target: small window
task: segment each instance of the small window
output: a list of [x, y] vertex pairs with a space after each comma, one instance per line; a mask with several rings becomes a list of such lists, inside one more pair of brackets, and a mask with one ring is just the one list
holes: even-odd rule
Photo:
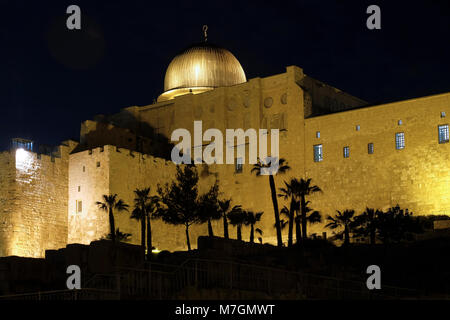
[[441, 114], [441, 118], [445, 118], [446, 116], [446, 112], [442, 111]]
[[322, 146], [321, 144], [319, 145], [315, 145], [313, 146], [314, 150], [314, 160], [315, 162], [319, 162], [323, 160]]
[[320, 138], [320, 131], [317, 131], [316, 134], [316, 138]]
[[356, 131], [360, 131], [360, 125], [356, 125]]
[[369, 143], [368, 146], [368, 154], [373, 154], [374, 152], [374, 145], [373, 143]]
[[89, 155], [92, 155], [92, 150], [89, 150], [88, 154], [89, 152]]
[[396, 133], [395, 141], [396, 143], [396, 149], [400, 150], [405, 148], [405, 139], [404, 132], [399, 132], [401, 133]]
[[81, 190], [81, 186], [78, 186], [78, 192], [82, 191]]
[[398, 125], [402, 125], [403, 124], [402, 120], [398, 120]]
[[77, 213], [81, 213], [82, 211], [82, 202], [81, 200], [77, 200], [76, 203], [76, 211]]
[[82, 170], [83, 170], [84, 173], [85, 171], [85, 167], [84, 165]]
[[438, 126], [439, 138], [439, 143], [448, 143], [449, 141], [449, 125], [447, 124], [445, 125], [440, 125]]
[[242, 173], [243, 169], [243, 163], [242, 158], [237, 158], [235, 162], [235, 173]]
[[350, 154], [350, 151], [349, 146], [345, 146], [343, 149], [343, 154], [344, 158], [349, 158]]
[[100, 167], [100, 162], [97, 162], [96, 165], [98, 167]]

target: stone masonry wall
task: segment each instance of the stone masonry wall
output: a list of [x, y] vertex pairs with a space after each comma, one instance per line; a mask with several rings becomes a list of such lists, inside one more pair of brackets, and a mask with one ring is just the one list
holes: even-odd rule
[[[363, 108], [304, 119], [312, 114], [310, 110], [305, 113], [307, 98], [300, 84], [304, 76], [300, 68], [288, 67], [286, 73], [265, 78], [256, 78], [242, 84], [194, 95], [189, 94], [148, 106], [127, 108], [115, 116], [115, 121], [124, 127], [133, 126], [134, 121], [147, 124], [168, 138], [176, 128], [185, 128], [192, 133], [194, 120], [203, 120], [203, 129], [216, 128], [222, 131], [233, 128], [280, 129], [280, 156], [288, 161], [291, 168], [286, 174], [275, 176], [276, 187], [282, 187], [284, 181], [293, 178], [310, 177], [325, 193], [310, 198], [312, 208], [321, 212], [324, 219], [328, 215], [347, 208], [360, 211], [367, 206], [383, 209], [398, 204], [418, 214], [448, 214], [449, 204], [449, 144], [438, 144], [437, 139], [437, 125], [449, 122], [439, 116], [443, 110], [449, 115], [449, 94], [440, 95]], [[175, 166], [160, 159], [138, 153], [130, 154], [129, 150], [105, 146], [103, 153], [98, 148], [71, 156], [71, 167], [80, 166], [80, 161], [89, 161], [90, 166], [99, 161], [109, 166], [104, 172], [103, 182], [97, 174], [87, 176], [85, 180], [73, 180], [80, 172], [70, 176], [71, 195], [80, 183], [95, 185], [95, 190], [85, 188], [89, 209], [86, 217], [68, 218], [76, 223], [69, 240], [87, 243], [107, 233], [107, 215], [90, 206], [104, 194], [116, 193], [128, 203], [132, 204], [134, 188], [150, 186], [155, 193], [157, 183], [169, 182], [174, 178]], [[253, 211], [265, 211], [259, 226], [264, 232], [263, 242], [275, 243], [273, 209], [267, 177], [256, 177], [251, 172], [252, 165], [244, 164], [242, 173], [236, 173], [234, 165], [211, 165], [207, 172], [200, 165], [201, 187], [205, 190], [218, 178], [223, 198], [232, 198], [233, 202]], [[160, 249], [176, 250], [185, 248], [184, 230], [155, 221], [153, 230], [155, 245]], [[129, 219], [129, 213], [119, 213], [117, 219], [119, 229], [133, 234], [133, 243], [140, 243], [139, 223]], [[344, 98], [342, 108], [357, 106], [361, 101], [331, 88]], [[395, 150], [395, 133], [405, 131], [406, 149]], [[313, 148], [315, 144], [323, 144], [324, 160], [317, 163], [313, 161]], [[191, 241], [195, 248], [196, 236], [206, 234], [206, 225], [191, 227]], [[324, 232], [324, 223], [309, 227], [309, 234]], [[218, 221], [213, 225], [216, 235], [222, 235], [222, 225]], [[350, 146], [350, 157], [343, 159], [343, 146]], [[369, 142], [374, 143], [375, 153], [368, 155], [367, 150]], [[69, 207], [74, 205], [74, 199], [81, 195], [70, 196]], [[279, 198], [280, 209], [289, 203]], [[243, 237], [248, 240], [248, 228], [243, 229]], [[235, 238], [235, 229], [230, 226], [230, 234]], [[283, 231], [285, 242], [287, 230]], [[318, 130], [321, 138], [315, 137]]]
[[[325, 215], [334, 214], [335, 210], [354, 209], [360, 212], [367, 206], [373, 208], [386, 209], [397, 204], [408, 209], [417, 215], [442, 214], [450, 215], [450, 143], [438, 143], [438, 125], [449, 124], [450, 108], [450, 93], [438, 95], [408, 100], [308, 119], [305, 124], [306, 130], [305, 175], [312, 178], [314, 183], [323, 188], [323, 194], [311, 197], [312, 207], [320, 211]], [[405, 132], [405, 149], [396, 150], [395, 137], [396, 132]], [[317, 144], [323, 144], [323, 162], [314, 162], [313, 147]], [[350, 146], [350, 158], [343, 158], [343, 146]], [[368, 143], [374, 143], [374, 154], [368, 154]], [[441, 117], [441, 112], [445, 112], [447, 117]], [[356, 125], [360, 125], [360, 131], [356, 130]], [[315, 137], [320, 130], [320, 138]]]
[[[130, 212], [115, 212], [116, 226], [123, 232], [132, 234], [131, 243], [140, 245], [140, 226], [137, 221], [130, 219], [130, 213], [133, 207], [134, 191], [137, 188], [151, 187], [151, 195], [156, 195], [157, 186], [173, 181], [176, 171], [176, 165], [171, 162], [151, 156], [112, 146], [105, 147], [82, 152], [71, 155], [69, 174], [69, 243], [80, 243], [87, 244], [104, 236], [109, 232], [108, 215], [96, 206], [95, 202], [101, 200], [104, 194], [116, 194], [130, 206]], [[246, 171], [241, 174], [232, 174], [228, 178], [222, 177], [222, 166], [210, 166], [208, 170], [202, 165], [197, 167], [200, 178], [199, 191], [203, 193], [209, 189], [217, 178], [219, 182], [223, 198], [233, 197], [233, 204], [241, 204], [246, 208], [258, 211], [265, 211], [264, 218], [258, 226], [264, 230], [264, 242], [274, 242], [273, 225], [273, 209], [270, 197], [270, 191], [267, 177], [256, 177], [250, 173], [250, 167], [246, 166]], [[152, 220], [153, 245], [161, 250], [186, 250], [186, 240], [183, 226], [177, 226], [169, 225], [159, 220]], [[190, 236], [192, 247], [196, 248], [198, 236], [207, 235], [207, 225], [190, 226]], [[223, 236], [222, 220], [213, 222], [213, 228], [216, 235]], [[83, 212], [76, 212], [76, 204], [78, 200], [82, 201]], [[243, 227], [243, 238], [248, 240], [250, 229]], [[236, 238], [236, 229], [230, 225], [230, 237]], [[234, 170], [234, 165], [224, 165], [230, 171]], [[251, 193], [247, 190], [258, 190]]]
[[[170, 138], [172, 131], [178, 128], [185, 128], [193, 132], [193, 120], [203, 120], [203, 131], [209, 128], [217, 128], [223, 132], [229, 128], [280, 129], [280, 156], [287, 159], [292, 168], [289, 174], [275, 176], [277, 186], [281, 187], [284, 180], [303, 172], [303, 159], [297, 156], [299, 151], [304, 149], [303, 128], [303, 93], [296, 81], [303, 76], [300, 68], [290, 67], [286, 73], [262, 79], [256, 78], [244, 84], [226, 88], [222, 88], [201, 94], [181, 96], [169, 101], [158, 103], [152, 106], [127, 108], [123, 111], [124, 117], [120, 125], [132, 127], [134, 118], [143, 123], [147, 123], [164, 135]], [[209, 166], [210, 175], [207, 179], [202, 166], [198, 169], [202, 179], [201, 185], [205, 190], [210, 187], [217, 177], [223, 198], [232, 198], [233, 205], [240, 204], [246, 209], [265, 212], [258, 227], [264, 230], [263, 242], [275, 242], [273, 207], [270, 195], [270, 190], [267, 176], [257, 177], [251, 173], [252, 165], [244, 164], [242, 173], [236, 173], [234, 164]], [[111, 193], [117, 193], [129, 203], [133, 200], [133, 190], [137, 187], [151, 186], [154, 193], [158, 182], [169, 182], [174, 179], [175, 169], [173, 163], [166, 164], [158, 159], [150, 166], [141, 161], [137, 154], [133, 157], [129, 155], [129, 151], [124, 150], [119, 153], [114, 152], [108, 160], [99, 160], [111, 165], [108, 178]], [[92, 221], [98, 219], [106, 221], [104, 214], [100, 215], [89, 212], [88, 223], [75, 223], [75, 229], [69, 231], [69, 241], [88, 243], [107, 232], [106, 228], [100, 232], [97, 228], [99, 224]], [[171, 226], [155, 227], [155, 243], [160, 249], [185, 249], [184, 230]], [[78, 177], [82, 169], [70, 170], [70, 185], [71, 195], [82, 182], [81, 193], [87, 192], [88, 207], [94, 202], [91, 193], [84, 184], [99, 184], [96, 178], [86, 176], [86, 180], [79, 182]], [[71, 168], [80, 167], [82, 163], [96, 163], [95, 157], [102, 157], [96, 147], [90, 156], [87, 151], [71, 155]], [[134, 242], [139, 244], [139, 231], [137, 222], [129, 220], [128, 215], [119, 214], [118, 218], [123, 226], [124, 231], [133, 229]], [[193, 226], [191, 243], [195, 245], [197, 235], [206, 235], [206, 226]], [[221, 222], [215, 222], [214, 227], [215, 234], [223, 235], [223, 228]], [[101, 185], [101, 191], [95, 191], [96, 200], [108, 191]], [[243, 239], [248, 239], [249, 228], [243, 228]], [[70, 199], [69, 208], [75, 205], [75, 195]], [[236, 232], [234, 227], [230, 227], [230, 234], [235, 238]], [[70, 217], [69, 221], [84, 220], [80, 218]], [[280, 208], [286, 203], [280, 198]], [[108, 155], [106, 146], [103, 155]], [[121, 116], [116, 115], [118, 123]], [[270, 153], [270, 137], [268, 149]], [[86, 232], [93, 233], [89, 237]], [[82, 240], [78, 235], [81, 231]], [[110, 144], [114, 145], [114, 138]], [[160, 222], [156, 221], [155, 226]]]
[[55, 158], [26, 151], [16, 154], [14, 150], [8, 153], [3, 153], [2, 158], [6, 165], [2, 167], [0, 179], [2, 187], [6, 186], [7, 190], [2, 193], [3, 197], [0, 210], [1, 216], [0, 239], [3, 239], [1, 256], [14, 255], [29, 257], [44, 257], [46, 249], [57, 249], [65, 246], [67, 242], [68, 164], [68, 154], [75, 146], [74, 142], [68, 141], [60, 147], [61, 158]]
[[10, 239], [13, 232], [13, 225], [11, 217], [13, 214], [13, 201], [15, 194], [15, 162], [14, 153], [7, 151], [0, 153], [0, 257], [5, 256], [10, 252], [11, 245], [10, 244]]

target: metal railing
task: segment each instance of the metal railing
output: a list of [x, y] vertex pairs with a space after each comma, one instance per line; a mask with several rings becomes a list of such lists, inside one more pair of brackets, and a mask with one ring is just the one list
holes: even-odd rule
[[112, 274], [96, 274], [83, 285], [84, 289], [76, 290], [64, 290], [5, 296], [0, 299], [43, 300], [52, 300], [151, 299], [174, 299], [187, 288], [232, 290], [263, 293], [270, 297], [285, 297], [311, 299], [417, 299], [422, 297], [418, 291], [414, 290], [383, 285], [381, 290], [368, 290], [364, 281], [347, 280], [326, 276], [229, 261], [198, 259], [188, 259], [179, 266], [149, 263], [146, 269], [116, 268], [116, 272]]
[[75, 300], [117, 300], [120, 298], [117, 292], [110, 291], [98, 289], [84, 288], [85, 289], [65, 290], [60, 290], [40, 292], [21, 294], [12, 295], [0, 296], [0, 300], [17, 300], [52, 301]]

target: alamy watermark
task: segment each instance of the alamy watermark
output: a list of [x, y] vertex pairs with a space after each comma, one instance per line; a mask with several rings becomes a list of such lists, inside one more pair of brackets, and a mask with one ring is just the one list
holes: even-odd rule
[[377, 289], [380, 290], [381, 288], [381, 270], [379, 266], [375, 265], [371, 265], [367, 267], [366, 272], [366, 273], [371, 275], [366, 279], [366, 285], [369, 290]]
[[66, 273], [70, 275], [67, 279], [66, 284], [67, 288], [70, 290], [77, 289], [81, 289], [81, 270], [79, 266], [77, 265], [71, 265], [67, 267]]
[[367, 18], [366, 25], [369, 30], [380, 29], [381, 29], [381, 10], [379, 6], [377, 5], [371, 5], [367, 8], [366, 13], [371, 15]]
[[67, 18], [66, 23], [66, 25], [69, 30], [80, 30], [81, 28], [81, 10], [79, 6], [75, 5], [69, 5], [71, 6], [67, 7], [66, 13], [71, 15]]
[[[225, 129], [225, 148], [224, 147], [224, 137], [221, 130], [214, 128], [210, 128], [203, 132], [202, 121], [194, 121], [194, 135], [193, 140], [190, 132], [186, 129], [180, 128], [173, 131], [171, 137], [171, 141], [180, 142], [172, 149], [171, 156], [171, 160], [176, 164], [200, 164], [204, 163], [209, 164], [235, 164], [235, 159], [241, 164], [245, 164], [246, 154], [246, 145], [248, 145], [248, 164], [255, 164], [260, 162], [262, 166], [261, 171], [261, 175], [273, 175], [278, 171], [279, 161], [279, 129], [270, 129], [270, 147], [271, 151], [269, 156], [267, 152], [268, 146], [268, 136], [269, 134], [267, 129], [250, 129], [244, 130], [240, 128], [236, 129]], [[202, 142], [210, 142], [206, 146]], [[224, 157], [224, 149], [225, 149], [225, 158]]]

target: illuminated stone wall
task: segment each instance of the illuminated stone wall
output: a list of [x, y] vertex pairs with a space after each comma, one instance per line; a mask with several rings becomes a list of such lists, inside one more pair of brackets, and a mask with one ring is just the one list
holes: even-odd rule
[[[226, 129], [240, 128], [247, 129], [252, 128], [257, 130], [261, 128], [269, 129], [274, 128], [280, 129], [280, 155], [288, 160], [292, 168], [290, 174], [295, 175], [300, 168], [298, 164], [301, 160], [295, 151], [303, 147], [303, 140], [301, 136], [303, 113], [303, 98], [302, 91], [295, 81], [296, 77], [300, 80], [303, 76], [301, 69], [291, 68], [289, 72], [265, 78], [255, 78], [244, 84], [221, 88], [201, 94], [180, 96], [172, 100], [133, 110], [142, 122], [146, 122], [157, 128], [165, 135], [170, 137], [172, 131], [178, 128], [184, 128], [193, 133], [193, 125], [195, 120], [202, 120], [204, 131], [209, 128], [217, 128], [225, 135]], [[261, 223], [257, 226], [264, 230], [263, 242], [276, 242], [276, 236], [274, 228], [273, 206], [271, 201], [268, 177], [257, 177], [251, 173], [252, 165], [244, 164], [242, 173], [235, 173], [234, 165], [213, 165], [209, 170], [216, 175], [219, 182], [223, 198], [231, 198], [235, 204], [241, 204], [244, 208], [264, 212]], [[249, 239], [249, 229], [244, 227], [243, 232], [244, 239]], [[231, 237], [236, 237], [236, 229], [231, 226], [230, 231]], [[222, 235], [222, 226], [219, 222], [217, 226], [217, 234]], [[283, 176], [278, 176], [276, 180], [277, 185], [281, 186]], [[246, 147], [246, 163], [248, 163], [248, 145]], [[227, 152], [224, 140], [224, 159]], [[200, 147], [193, 142], [193, 134], [192, 141], [193, 148]], [[268, 149], [270, 153], [270, 137]]]
[[[450, 111], [450, 93], [370, 107], [356, 108], [365, 105], [363, 101], [304, 75], [300, 68], [288, 67], [286, 73], [264, 78], [256, 78], [242, 84], [194, 95], [190, 94], [148, 106], [127, 108], [112, 116], [84, 122], [82, 126], [80, 145], [69, 155], [76, 145], [72, 142], [60, 147], [61, 158], [40, 157], [31, 153], [27, 160], [16, 167], [15, 153], [0, 153], [0, 255], [43, 256], [44, 250], [64, 247], [66, 242], [87, 244], [104, 236], [109, 232], [108, 216], [94, 204], [105, 194], [116, 194], [132, 207], [135, 189], [150, 186], [154, 195], [158, 184], [170, 183], [175, 178], [176, 166], [170, 161], [164, 160], [156, 152], [161, 146], [160, 136], [170, 139], [171, 131], [183, 127], [192, 132], [194, 120], [203, 120], [203, 129], [216, 128], [222, 131], [235, 128], [280, 129], [280, 156], [287, 160], [292, 169], [285, 175], [276, 175], [275, 181], [278, 188], [291, 177], [310, 177], [325, 193], [310, 198], [312, 207], [322, 212], [323, 216], [348, 208], [360, 211], [367, 206], [383, 209], [398, 204], [408, 208], [416, 214], [450, 214], [449, 143], [439, 145], [437, 129], [439, 124], [447, 124]], [[267, 176], [257, 177], [250, 172], [252, 165], [244, 164], [242, 173], [235, 173], [235, 165], [199, 165], [200, 191], [204, 193], [218, 178], [222, 198], [232, 198], [234, 204], [240, 204], [246, 209], [265, 212], [259, 226], [264, 231], [263, 242], [275, 243], [274, 217]], [[153, 240], [156, 247], [162, 250], [186, 250], [186, 240], [183, 226], [175, 227], [159, 221], [153, 221]], [[116, 213], [116, 226], [123, 232], [132, 233], [132, 243], [140, 244], [140, 227], [138, 222], [130, 219], [130, 212]], [[193, 225], [190, 230], [191, 242], [195, 249], [198, 236], [208, 234], [206, 225]], [[406, 149], [395, 150], [395, 132], [405, 132]], [[322, 143], [324, 160], [317, 163], [313, 161], [313, 147]], [[216, 221], [213, 226], [216, 235], [223, 236], [222, 221]], [[309, 234], [324, 232], [323, 224], [309, 228]], [[350, 158], [343, 158], [343, 146], [350, 146]], [[243, 227], [243, 239], [249, 239], [249, 228]], [[368, 154], [368, 143], [374, 143], [374, 154]], [[230, 234], [234, 239], [237, 231], [230, 225]], [[280, 209], [289, 203], [279, 198]], [[287, 242], [287, 228], [283, 237]], [[447, 118], [441, 116], [441, 112], [446, 112]], [[76, 209], [81, 200], [81, 210]]]
[[[104, 236], [109, 232], [108, 214], [98, 208], [94, 202], [101, 200], [104, 194], [118, 194], [119, 198], [124, 200], [132, 209], [134, 196], [133, 191], [137, 188], [151, 187], [151, 193], [156, 194], [157, 185], [172, 181], [176, 172], [176, 167], [172, 162], [151, 156], [108, 145], [103, 147], [77, 153], [71, 155], [69, 169], [69, 243], [82, 243], [87, 244]], [[154, 246], [160, 249], [179, 250], [186, 250], [186, 240], [183, 226], [175, 226], [169, 225], [159, 220], [154, 220], [152, 224]], [[132, 234], [131, 243], [140, 244], [140, 226], [137, 221], [130, 219], [130, 212], [116, 212], [115, 216], [116, 226], [123, 232]], [[206, 192], [213, 184], [217, 176], [214, 166], [207, 169], [203, 166], [199, 166], [198, 170], [200, 178], [200, 192]], [[241, 178], [231, 182], [225, 181], [221, 186], [225, 191], [226, 195], [245, 192], [246, 186], [242, 182], [246, 180], [242, 175], [237, 175]], [[195, 249], [198, 236], [207, 234], [207, 225], [194, 225], [190, 228], [191, 244]], [[223, 235], [223, 229], [221, 221], [212, 223], [216, 235]], [[82, 200], [82, 212], [76, 212], [76, 202]], [[260, 207], [272, 204], [264, 198], [259, 203]], [[235, 230], [230, 225], [230, 233], [235, 237]], [[244, 230], [244, 237], [248, 238], [248, 230]], [[251, 177], [254, 182], [261, 181], [255, 177]], [[257, 183], [252, 182], [252, 187], [256, 187]]]
[[[97, 240], [105, 234], [107, 230], [103, 219], [108, 217], [103, 213], [100, 214], [94, 202], [100, 201], [103, 194], [109, 194], [109, 149], [106, 147], [75, 153], [70, 155], [69, 168], [69, 180], [68, 221], [68, 243], [78, 243], [89, 244], [90, 241]], [[77, 212], [77, 201], [81, 201], [81, 212]]]
[[[137, 133], [148, 125], [157, 133], [170, 138], [172, 131], [178, 128], [185, 128], [193, 133], [193, 122], [201, 119], [203, 123], [203, 131], [209, 128], [216, 128], [224, 132], [228, 128], [280, 129], [280, 155], [287, 160], [292, 168], [288, 174], [275, 177], [277, 186], [282, 186], [284, 180], [294, 176], [301, 176], [304, 171], [304, 114], [305, 104], [310, 103], [309, 114], [318, 108], [325, 111], [328, 107], [321, 97], [326, 94], [330, 101], [339, 101], [339, 105], [350, 109], [365, 102], [304, 75], [302, 69], [295, 67], [288, 67], [286, 73], [264, 78], [255, 78], [246, 83], [230, 87], [225, 87], [200, 94], [180, 96], [172, 100], [161, 102], [148, 106], [127, 108], [103, 121], [107, 121]], [[94, 204], [103, 194], [116, 193], [128, 203], [132, 205], [134, 189], [150, 186], [155, 193], [157, 183], [171, 182], [175, 175], [175, 166], [170, 162], [136, 153], [132, 157], [129, 150], [121, 149], [117, 153], [114, 147], [105, 146], [102, 153], [98, 147], [98, 140], [116, 146], [115, 141], [123, 141], [131, 131], [121, 131], [111, 126], [108, 132], [115, 132], [110, 135], [99, 129], [95, 121], [85, 122], [81, 135], [81, 141], [88, 148], [93, 148], [90, 155], [89, 150], [73, 154], [70, 161], [69, 242], [77, 242], [88, 243], [108, 233], [108, 224], [107, 215], [96, 208]], [[263, 241], [273, 243], [277, 240], [275, 235], [273, 209], [267, 176], [257, 177], [250, 172], [252, 165], [244, 165], [243, 173], [235, 173], [234, 165], [210, 165], [209, 176], [201, 165], [198, 169], [201, 178], [201, 190], [205, 191], [218, 178], [223, 198], [232, 198], [234, 204], [241, 204], [244, 208], [265, 212], [259, 227], [264, 230]], [[160, 221], [155, 221], [153, 230], [155, 246], [161, 249], [177, 250], [186, 248], [184, 231], [183, 227], [168, 226]], [[117, 217], [117, 225], [122, 231], [132, 233], [132, 243], [140, 244], [140, 231], [138, 222], [129, 219], [129, 213], [119, 213]], [[197, 236], [207, 234], [206, 225], [191, 227], [191, 242], [195, 248]], [[214, 230], [217, 235], [223, 235], [222, 222], [214, 222]], [[77, 199], [83, 201], [83, 213], [74, 214]], [[249, 228], [243, 227], [243, 239], [249, 239]], [[236, 238], [236, 229], [230, 226], [230, 235]], [[303, 85], [308, 92], [309, 100], [303, 96]], [[283, 199], [279, 199], [280, 210], [286, 203]], [[86, 172], [82, 174], [82, 166], [86, 167]], [[97, 162], [101, 163], [101, 167], [96, 167]], [[77, 186], [81, 186], [80, 193]]]
[[[450, 143], [439, 144], [438, 135], [438, 125], [449, 124], [450, 106], [450, 94], [443, 94], [386, 104], [307, 119], [305, 123], [306, 133], [305, 174], [323, 189], [324, 193], [312, 198], [312, 206], [325, 214], [333, 214], [336, 210], [353, 209], [360, 211], [367, 207], [385, 209], [398, 204], [418, 215], [441, 214], [450, 215]], [[396, 132], [405, 132], [405, 149], [396, 150], [395, 137]], [[313, 147], [317, 144], [323, 144], [323, 162], [314, 162]], [[343, 146], [350, 146], [350, 158], [343, 158]], [[374, 154], [368, 154], [368, 143], [374, 143]], [[441, 117], [441, 112], [446, 112], [447, 117]], [[320, 131], [320, 138], [316, 137], [316, 131]], [[356, 130], [356, 125], [360, 125], [360, 131]]]
[[14, 231], [11, 217], [13, 213], [14, 204], [13, 204], [15, 193], [14, 183], [15, 179], [15, 157], [13, 153], [8, 151], [0, 153], [0, 257], [5, 256], [9, 253], [11, 248], [10, 240]]
[[29, 257], [44, 257], [46, 249], [55, 249], [63, 247], [67, 244], [67, 214], [68, 192], [68, 155], [75, 145], [73, 141], [68, 141], [59, 147], [60, 157], [51, 157], [47, 155], [41, 155], [23, 150], [16, 155], [15, 151], [7, 152], [1, 154], [0, 190], [1, 194], [0, 207], [0, 256], [15, 255]]
[[[224, 132], [228, 128], [280, 128], [280, 156], [287, 159], [292, 169], [285, 175], [275, 177], [277, 187], [282, 186], [284, 180], [294, 177], [309, 177], [324, 190], [323, 194], [312, 197], [312, 207], [322, 212], [324, 218], [337, 210], [349, 208], [360, 211], [367, 206], [384, 209], [397, 203], [418, 214], [449, 214], [449, 144], [438, 144], [437, 125], [449, 122], [440, 117], [442, 111], [449, 113], [449, 94], [433, 96], [372, 107], [363, 107], [365, 102], [307, 76], [298, 67], [288, 67], [286, 73], [264, 78], [256, 78], [240, 85], [218, 89], [200, 94], [190, 94], [148, 106], [126, 108], [109, 119], [116, 125], [130, 128], [137, 132], [141, 123], [148, 124], [158, 132], [168, 137], [176, 128], [185, 128], [193, 132], [193, 120], [203, 120], [203, 132], [208, 128], [217, 128]], [[234, 165], [214, 165], [209, 168], [210, 178], [202, 180], [202, 188], [212, 184], [213, 177], [219, 180], [223, 198], [232, 198], [234, 203], [256, 211], [266, 212], [259, 226], [264, 232], [263, 241], [275, 243], [273, 210], [267, 176], [258, 178], [250, 173], [252, 165], [244, 165], [243, 173], [235, 173]], [[151, 167], [144, 166], [135, 158], [129, 156], [119, 159], [123, 154], [116, 153], [108, 160], [111, 165], [109, 179], [110, 192], [117, 193], [131, 204], [133, 198], [131, 190], [151, 184], [154, 191], [157, 182], [170, 181], [174, 176], [174, 165], [157, 160]], [[172, 250], [186, 248], [183, 230], [162, 224], [156, 228], [154, 239], [159, 248]], [[139, 224], [128, 220], [128, 214], [118, 217], [118, 226], [135, 235], [139, 234]], [[324, 161], [316, 164], [313, 160], [313, 148], [314, 144], [323, 144]], [[406, 149], [395, 150], [395, 133], [405, 131]], [[193, 244], [197, 235], [206, 234], [206, 225], [192, 228]], [[324, 229], [323, 224], [310, 227], [309, 233], [321, 233]], [[350, 158], [343, 159], [343, 146], [350, 146]], [[215, 232], [222, 236], [222, 226], [220, 222], [214, 225]], [[375, 154], [368, 154], [367, 150], [369, 142], [374, 143]], [[248, 230], [244, 227], [243, 238], [248, 239]], [[284, 200], [279, 199], [279, 206], [288, 205]], [[235, 229], [231, 226], [230, 233], [235, 238]], [[139, 237], [135, 236], [132, 242], [139, 243]], [[320, 131], [320, 138], [316, 138], [316, 131]], [[356, 131], [357, 124], [361, 130]]]

